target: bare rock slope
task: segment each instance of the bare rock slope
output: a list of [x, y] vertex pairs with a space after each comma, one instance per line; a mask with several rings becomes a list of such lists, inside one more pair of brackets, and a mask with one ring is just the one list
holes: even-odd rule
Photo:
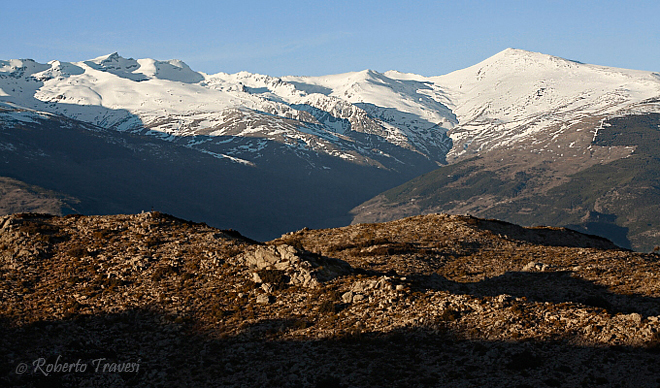
[[132, 215], [59, 217], [34, 214], [17, 214], [0, 218], [0, 382], [11, 387], [72, 386], [382, 387], [489, 386], [497, 387], [596, 386], [642, 387], [658, 385], [660, 337], [660, 287], [658, 255], [621, 250], [607, 240], [561, 228], [524, 228], [504, 222], [464, 216], [433, 214], [379, 224], [359, 224], [336, 229], [300, 230], [265, 243], [251, 240], [232, 230], [222, 230], [155, 212]]

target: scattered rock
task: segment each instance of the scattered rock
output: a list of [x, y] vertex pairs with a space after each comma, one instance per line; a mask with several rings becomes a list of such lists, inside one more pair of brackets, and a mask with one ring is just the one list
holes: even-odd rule
[[352, 291], [345, 292], [347, 293], [342, 294], [341, 298], [344, 303], [352, 303], [354, 294]]
[[272, 293], [274, 290], [274, 288], [272, 284], [268, 283], [263, 283], [261, 286], [264, 292], [268, 293]]
[[556, 268], [556, 266], [542, 263], [538, 262], [528, 262], [522, 269], [523, 272], [543, 272], [551, 270]]
[[642, 317], [639, 313], [631, 313], [630, 315], [629, 313], [629, 318], [635, 323], [638, 325], [641, 324], [643, 318]]

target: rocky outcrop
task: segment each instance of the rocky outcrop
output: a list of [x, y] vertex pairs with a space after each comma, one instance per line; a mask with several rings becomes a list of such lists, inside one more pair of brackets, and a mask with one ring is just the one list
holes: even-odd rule
[[280, 271], [286, 276], [285, 283], [292, 285], [298, 285], [306, 287], [316, 287], [321, 282], [334, 279], [339, 276], [348, 274], [352, 272], [350, 265], [346, 262], [301, 251], [287, 244], [263, 246], [251, 247], [239, 257], [240, 262], [248, 267], [251, 272], [252, 279], [257, 283], [269, 283], [260, 277], [260, 271]]

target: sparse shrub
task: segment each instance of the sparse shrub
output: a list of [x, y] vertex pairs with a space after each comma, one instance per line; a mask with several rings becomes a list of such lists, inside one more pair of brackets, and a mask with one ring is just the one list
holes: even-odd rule
[[218, 304], [214, 304], [211, 308], [210, 312], [212, 317], [213, 317], [220, 320], [229, 315], [230, 315], [230, 313], [221, 308]]
[[512, 305], [510, 308], [511, 313], [519, 317], [521, 317], [524, 315], [524, 311], [521, 305], [517, 304]]
[[281, 239], [282, 243], [290, 245], [299, 250], [304, 250], [304, 246], [302, 242], [302, 236], [296, 235], [289, 235]]
[[320, 304], [319, 309], [319, 313], [326, 314], [331, 313], [335, 313], [336, 311], [336, 305], [330, 300], [325, 300]]
[[42, 229], [42, 227], [46, 227], [45, 226], [44, 224], [32, 221], [26, 221], [21, 224], [19, 228], [19, 231], [31, 235], [41, 233]]
[[63, 315], [64, 319], [70, 319], [76, 316], [79, 312], [82, 306], [82, 305], [78, 302], [74, 300], [69, 302], [64, 306], [64, 313]]
[[82, 282], [83, 281], [80, 277], [76, 276], [72, 276], [67, 279], [67, 284], [72, 286]]
[[[235, 256], [241, 253], [243, 250], [242, 248], [236, 245], [231, 245], [224, 248], [223, 254], [230, 258]], [[225, 267], [223, 264], [223, 268], [229, 268], [229, 264]]]
[[260, 245], [264, 245], [263, 243], [249, 238], [243, 235], [237, 231], [232, 229], [224, 229], [220, 231], [230, 237], [237, 239], [254, 244]]
[[345, 242], [334, 245], [328, 248], [328, 252], [335, 252], [358, 248], [360, 249], [378, 245], [392, 244], [388, 239], [384, 238], [369, 238], [359, 242]]
[[445, 310], [444, 310], [440, 317], [441, 320], [446, 321], [454, 321], [460, 318], [460, 312], [452, 309], [447, 309]]
[[354, 343], [363, 342], [367, 340], [363, 335], [361, 328], [361, 327], [350, 328], [343, 336], [339, 337], [341, 341], [347, 343]]
[[342, 293], [336, 290], [331, 290], [333, 291], [329, 291], [328, 295], [330, 298], [330, 300], [336, 302], [341, 301], [341, 299]]
[[151, 277], [152, 281], [159, 281], [165, 278], [170, 276], [175, 275], [179, 272], [178, 268], [177, 268], [170, 266], [163, 266], [165, 267], [160, 267], [155, 270]]
[[99, 289], [100, 289], [100, 285], [90, 282], [85, 285], [85, 286], [82, 291], [84, 295], [88, 296], [93, 296], [97, 294]]
[[115, 235], [115, 231], [107, 229], [100, 229], [102, 230], [93, 231], [92, 236], [95, 240], [99, 240], [100, 242], [104, 242], [110, 239]]
[[160, 244], [161, 244], [161, 240], [157, 237], [153, 236], [147, 236], [144, 241], [145, 245], [149, 248], [151, 248]]
[[74, 300], [72, 300], [65, 305], [64, 308], [65, 311], [73, 312], [77, 312], [82, 306], [78, 301]]
[[30, 280], [20, 280], [18, 283], [19, 289], [21, 289], [23, 293], [29, 293], [33, 289], [35, 282], [34, 282]]
[[102, 279], [99, 283], [102, 287], [108, 290], [113, 290], [116, 288], [124, 285], [123, 281], [113, 276], [111, 277], [107, 277]]
[[242, 238], [243, 236], [238, 231], [231, 229], [224, 229], [226, 230], [221, 230], [221, 232], [231, 237], [238, 238]]
[[88, 251], [84, 246], [80, 245], [74, 245], [74, 246], [70, 248], [67, 252], [67, 256], [68, 255], [75, 258], [82, 258], [90, 255]]
[[151, 217], [153, 220], [160, 221], [165, 221], [169, 219], [176, 219], [176, 218], [165, 213], [158, 211], [151, 211]]
[[390, 255], [403, 254], [415, 252], [415, 249], [413, 245], [409, 243], [391, 243], [393, 244], [380, 246], [376, 248], [369, 250], [364, 250], [357, 253], [357, 256], [369, 256]]
[[19, 228], [20, 231], [29, 235], [38, 241], [52, 244], [68, 240], [68, 236], [60, 232], [59, 227], [38, 221], [24, 221]]
[[245, 293], [249, 292], [261, 286], [257, 283], [256, 283], [251, 280], [248, 280], [241, 284], [240, 283], [239, 289], [238, 287], [237, 291]]
[[285, 288], [289, 278], [285, 275], [284, 271], [278, 270], [268, 270], [264, 269], [257, 272], [263, 283], [269, 283], [276, 289], [281, 289]]
[[311, 326], [312, 325], [309, 321], [302, 319], [296, 319], [292, 322], [291, 326], [294, 330], [298, 330], [305, 329]]
[[645, 345], [646, 350], [652, 353], [660, 353], [660, 332], [655, 332], [651, 338]]
[[175, 317], [174, 319], [174, 323], [181, 324], [186, 324], [190, 323], [194, 321], [192, 317], [185, 315], [180, 315]]

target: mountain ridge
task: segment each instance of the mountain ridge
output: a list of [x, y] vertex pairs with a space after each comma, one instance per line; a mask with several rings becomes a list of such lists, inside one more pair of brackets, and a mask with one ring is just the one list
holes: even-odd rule
[[[48, 151], [35, 149], [15, 154], [16, 145], [10, 139], [26, 121], [28, 111], [39, 117], [49, 117], [57, 128], [61, 117], [113, 131], [152, 138], [159, 148], [173, 153], [177, 146], [205, 156], [251, 168], [245, 174], [257, 176], [261, 170], [282, 178], [280, 185], [295, 183], [303, 198], [313, 197], [311, 186], [325, 180], [342, 186], [343, 210], [326, 219], [347, 219], [349, 211], [376, 194], [373, 188], [365, 188], [362, 179], [371, 174], [383, 181], [367, 180], [381, 189], [394, 187], [444, 165], [455, 165], [478, 155], [480, 162], [467, 162], [480, 169], [478, 181], [497, 178], [491, 187], [508, 187], [511, 180], [515, 199], [486, 190], [488, 195], [452, 200], [452, 207], [442, 204], [442, 211], [479, 213], [526, 197], [530, 201], [571, 180], [570, 175], [634, 155], [637, 144], [604, 146], [593, 143], [605, 122], [613, 117], [660, 113], [660, 78], [656, 73], [584, 64], [544, 54], [509, 48], [473, 66], [434, 78], [391, 71], [383, 73], [371, 70], [316, 77], [273, 77], [245, 72], [207, 74], [194, 71], [182, 61], [123, 58], [117, 52], [86, 61], [69, 63], [53, 61], [43, 65], [31, 60], [0, 60], [0, 103], [6, 139], [0, 146], [17, 167], [37, 154], [47, 164]], [[22, 182], [76, 198], [78, 194], [30, 180], [30, 176], [10, 176]], [[572, 224], [596, 209], [589, 203], [576, 215], [566, 218]], [[371, 217], [363, 213], [354, 217], [354, 222]], [[7, 166], [5, 175], [21, 168]], [[514, 211], [527, 212], [529, 205]], [[286, 214], [279, 205], [276, 214]], [[528, 225], [530, 220], [514, 219]], [[298, 177], [309, 176], [307, 183]], [[317, 227], [317, 220], [308, 220]]]
[[[330, 120], [316, 122], [332, 133], [337, 128], [336, 121], [349, 120], [354, 130], [375, 134], [392, 143], [410, 148], [442, 164], [445, 160], [429, 149], [428, 137], [435, 137], [433, 146], [443, 153], [450, 142], [441, 138], [447, 133], [454, 144], [447, 154], [452, 160], [495, 147], [507, 146], [513, 139], [526, 140], [535, 130], [529, 126], [545, 128], [579, 109], [584, 114], [611, 114], [660, 94], [660, 80], [650, 72], [636, 71], [584, 64], [544, 54], [515, 49], [507, 49], [473, 66], [441, 76], [427, 77], [393, 71], [381, 73], [372, 70], [317, 77], [272, 77], [244, 72], [207, 74], [194, 72], [181, 60], [158, 61], [153, 59], [122, 58], [117, 52], [86, 61], [70, 63], [52, 61], [47, 65], [28, 60], [5, 60], [0, 72], [10, 76], [33, 76], [45, 83], [37, 89], [27, 89], [28, 98], [51, 103], [40, 107], [44, 110], [123, 130], [138, 130], [142, 126], [170, 135], [191, 135], [200, 130], [206, 133], [218, 133], [207, 128], [232, 124], [211, 116], [238, 108], [295, 120], [295, 126], [285, 130], [288, 137], [299, 137], [300, 129], [313, 131], [314, 120], [303, 107], [308, 105], [317, 110], [340, 102], [354, 106], [352, 114], [342, 109], [325, 112]], [[65, 102], [125, 110], [140, 117], [142, 123], [96, 113], [71, 112], [73, 107], [58, 109], [59, 104]], [[498, 88], [510, 76], [530, 86]], [[314, 147], [313, 141], [303, 136], [304, 146], [317, 152], [325, 152], [324, 147]], [[273, 133], [255, 131], [247, 135], [273, 139]], [[576, 81], [584, 82], [586, 78], [599, 78], [577, 88], [568, 86]], [[3, 90], [2, 96], [22, 100], [13, 87], [13, 96]], [[38, 109], [40, 104], [33, 100], [24, 102], [27, 107]], [[548, 123], [544, 116], [550, 109], [555, 118]], [[510, 96], [504, 99], [491, 96], [493, 92]], [[586, 107], [581, 101], [586, 99], [597, 100]], [[157, 91], [163, 87], [173, 88], [170, 92]], [[159, 75], [159, 66], [169, 67]], [[145, 85], [156, 82], [153, 87], [139, 86], [146, 81]], [[62, 65], [74, 69], [61, 72]], [[116, 77], [100, 77], [103, 72]], [[373, 121], [364, 125], [366, 116]], [[351, 157], [340, 151], [339, 157]], [[558, 79], [548, 84], [542, 80]], [[523, 106], [513, 111], [510, 106]], [[323, 135], [315, 132], [314, 139]]]

